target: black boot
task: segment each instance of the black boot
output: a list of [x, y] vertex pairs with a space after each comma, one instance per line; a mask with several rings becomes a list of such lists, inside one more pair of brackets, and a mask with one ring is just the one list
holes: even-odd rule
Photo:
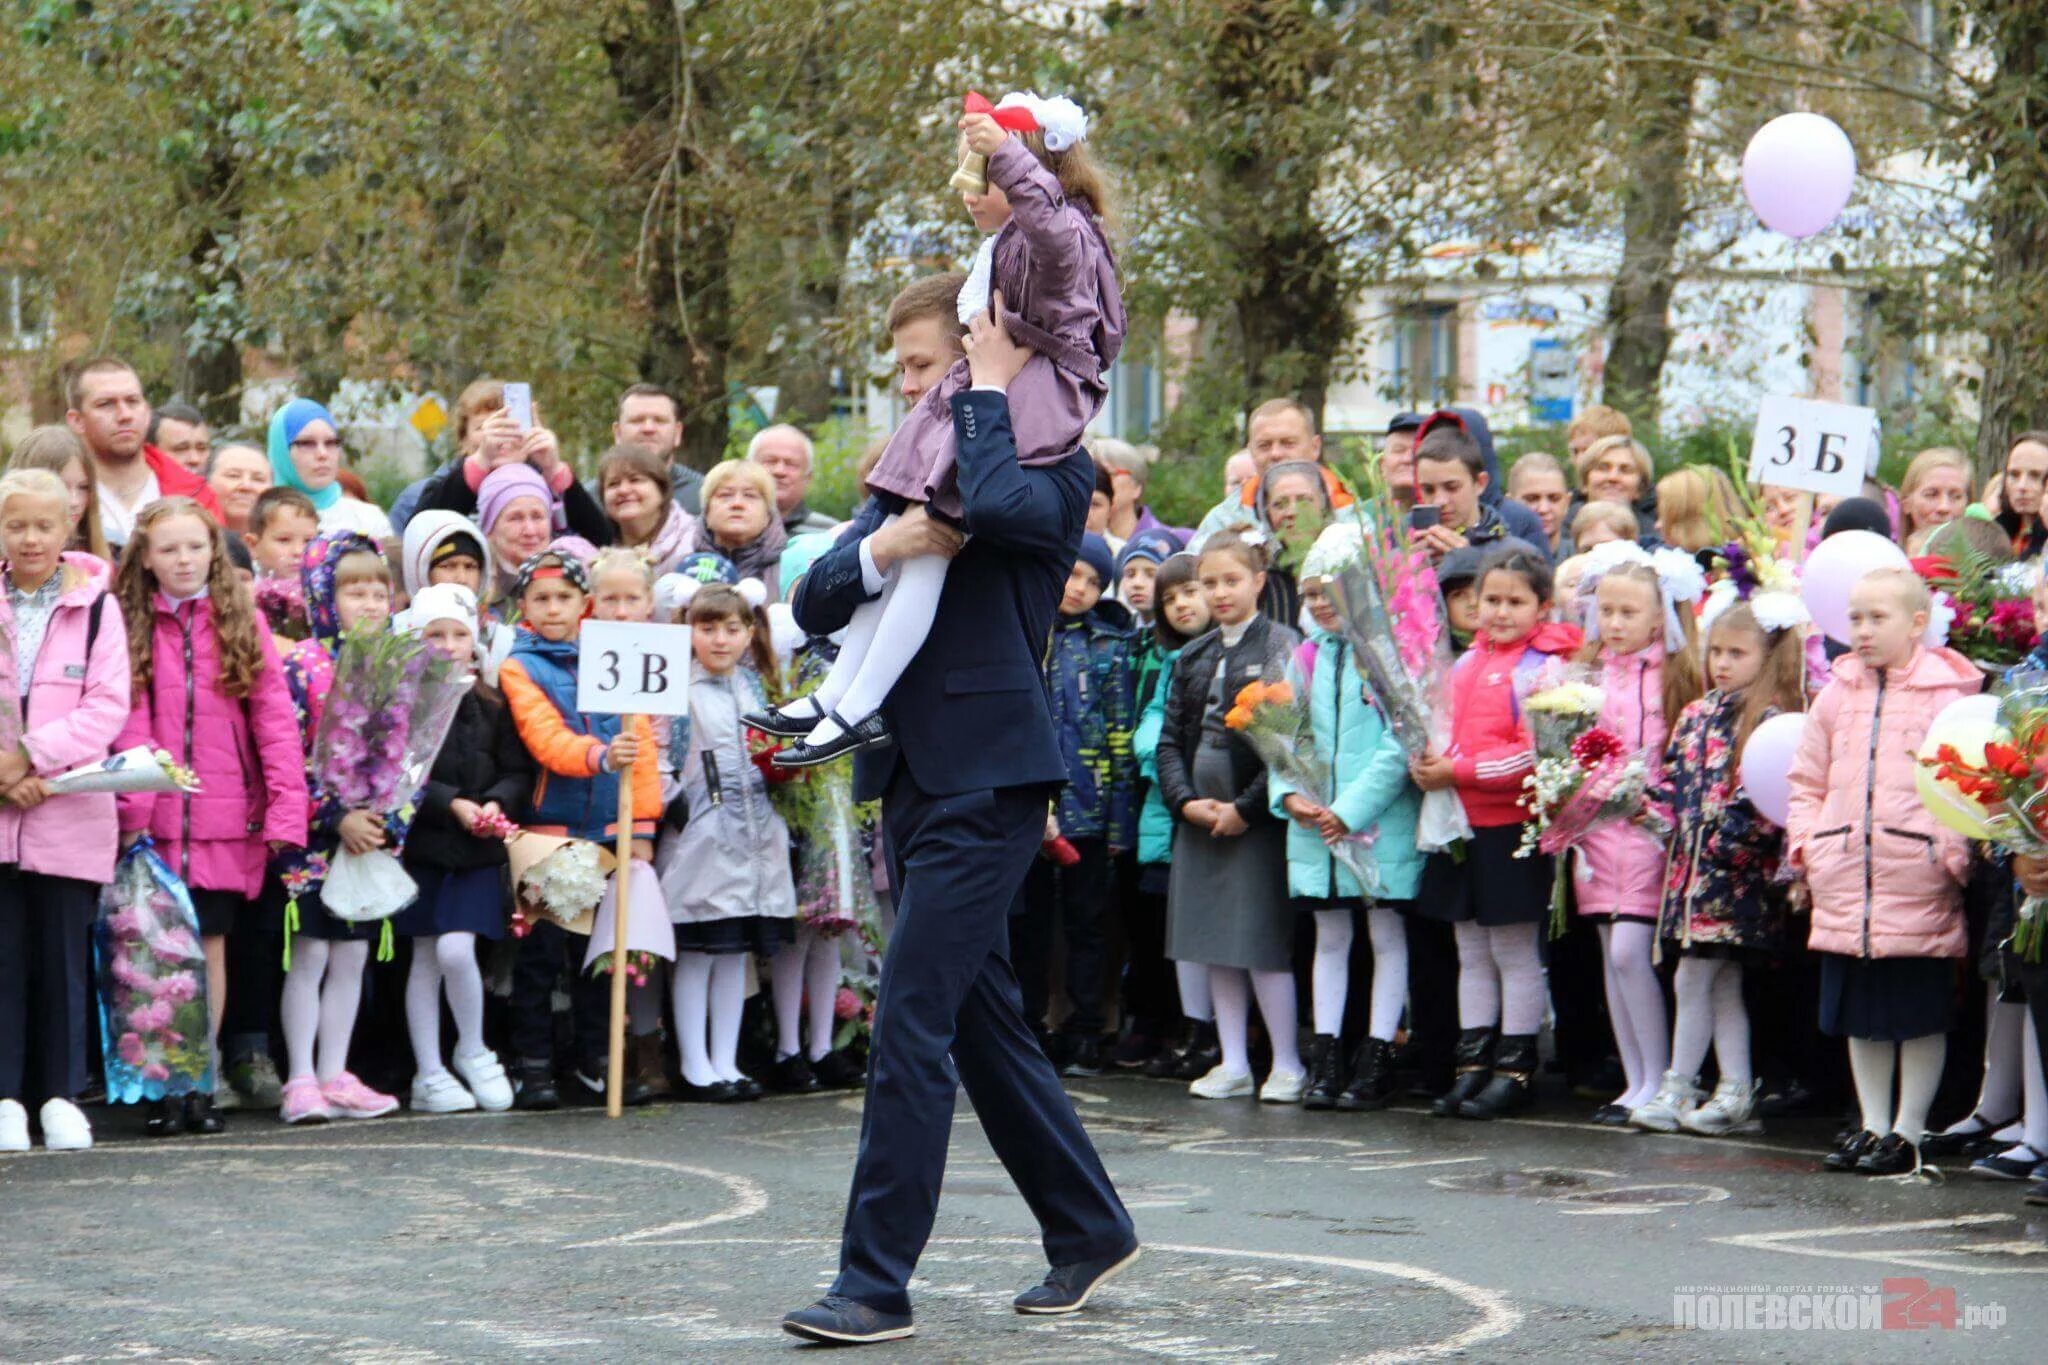
[[1500, 1040], [1491, 1077], [1475, 1097], [1458, 1106], [1458, 1116], [1468, 1119], [1486, 1120], [1524, 1108], [1529, 1103], [1531, 1082], [1538, 1060], [1537, 1039], [1535, 1035], [1505, 1035]]
[[1357, 1111], [1382, 1109], [1391, 1101], [1396, 1089], [1395, 1049], [1391, 1042], [1369, 1037], [1361, 1045], [1356, 1055], [1353, 1079], [1338, 1097], [1337, 1106], [1340, 1110]]
[[515, 1096], [514, 1108], [521, 1111], [550, 1111], [559, 1107], [560, 1102], [552, 1060], [541, 1058], [521, 1058], [514, 1071]]
[[1172, 1079], [1190, 1081], [1205, 1075], [1221, 1062], [1220, 1042], [1214, 1020], [1197, 1022], [1194, 1043], [1181, 1057], [1178, 1069]]
[[1341, 1083], [1340, 1071], [1341, 1055], [1337, 1036], [1317, 1034], [1312, 1037], [1308, 1068], [1308, 1083], [1301, 1102], [1305, 1110], [1329, 1110], [1336, 1107]]
[[160, 1099], [149, 1102], [145, 1118], [144, 1131], [148, 1137], [161, 1138], [177, 1135], [184, 1131], [182, 1101], [170, 1099]]
[[1455, 1116], [1464, 1102], [1475, 1097], [1490, 1079], [1497, 1036], [1497, 1028], [1462, 1029], [1454, 1053], [1456, 1075], [1451, 1088], [1433, 1103], [1432, 1112], [1435, 1116], [1446, 1117]]

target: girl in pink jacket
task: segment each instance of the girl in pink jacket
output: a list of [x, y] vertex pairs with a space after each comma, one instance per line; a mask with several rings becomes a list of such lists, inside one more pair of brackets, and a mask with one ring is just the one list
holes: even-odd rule
[[[1579, 592], [1591, 601], [1592, 641], [1585, 659], [1599, 662], [1603, 704], [1598, 724], [1620, 738], [1627, 751], [1643, 758], [1652, 786], [1662, 777], [1662, 761], [1672, 722], [1703, 690], [1692, 603], [1704, 589], [1704, 574], [1684, 551], [1660, 550], [1653, 556], [1629, 542], [1613, 542], [1591, 551]], [[1598, 924], [1609, 1014], [1627, 1089], [1595, 1114], [1596, 1120], [1619, 1126], [1657, 1094], [1669, 1065], [1669, 1037], [1663, 992], [1652, 957], [1666, 862], [1665, 842], [1632, 822], [1608, 821], [1588, 831], [1574, 853], [1577, 912]]]
[[[1927, 1114], [1942, 1074], [1955, 963], [1968, 949], [1960, 892], [1969, 870], [1969, 843], [1934, 820], [1915, 793], [1915, 756], [1935, 716], [1950, 702], [1981, 690], [1982, 674], [1959, 653], [1922, 644], [1930, 608], [1929, 588], [1905, 568], [1872, 572], [1851, 591], [1849, 620], [1853, 653], [1836, 660], [1832, 680], [1816, 699], [1790, 771], [1787, 855], [1806, 880], [1812, 899], [1811, 947], [1821, 956], [1821, 1031], [1846, 1039], [1864, 1127], [1825, 1159], [1828, 1170], [1898, 1175], [1918, 1170]], [[1896, 1112], [1891, 1105], [1895, 1065], [1899, 1078]]]
[[69, 534], [68, 495], [59, 478], [45, 470], [15, 470], [0, 478], [0, 642], [0, 833], [0, 1152], [26, 1150], [30, 1142], [26, 1102], [39, 1104], [45, 1145], [56, 1150], [90, 1147], [91, 1129], [72, 1099], [86, 1084], [86, 1031], [91, 1014], [87, 937], [102, 886], [113, 878], [116, 798], [107, 794], [50, 795], [42, 780], [106, 757], [129, 707], [126, 638], [120, 613], [105, 602], [110, 570], [93, 555], [62, 552]]
[[[118, 576], [118, 593], [131, 645], [133, 706], [116, 747], [153, 743], [197, 775], [197, 793], [122, 795], [119, 821], [124, 846], [149, 833], [166, 865], [186, 882], [197, 914], [206, 957], [210, 1026], [216, 1042], [227, 993], [227, 935], [249, 925], [250, 903], [260, 896], [269, 852], [305, 843], [309, 807], [304, 766], [291, 699], [270, 638], [232, 567], [218, 525], [191, 500], [175, 498], [153, 503], [139, 518]], [[224, 1125], [210, 1095], [193, 1095], [179, 1116], [157, 1101], [145, 1128], [154, 1137], [179, 1131], [219, 1132]]]

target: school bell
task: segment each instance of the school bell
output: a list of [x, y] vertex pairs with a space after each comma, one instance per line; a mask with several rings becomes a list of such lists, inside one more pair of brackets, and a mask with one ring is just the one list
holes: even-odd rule
[[964, 152], [958, 167], [948, 182], [951, 188], [962, 193], [980, 195], [988, 193], [989, 184], [987, 172], [988, 156], [972, 151]]

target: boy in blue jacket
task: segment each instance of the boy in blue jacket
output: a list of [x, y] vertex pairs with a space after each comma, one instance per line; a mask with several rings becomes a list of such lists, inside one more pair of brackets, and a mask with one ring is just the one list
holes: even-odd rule
[[1069, 1076], [1099, 1076], [1103, 1065], [1104, 1001], [1108, 973], [1106, 922], [1118, 858], [1136, 845], [1136, 768], [1131, 742], [1136, 722], [1133, 660], [1138, 645], [1127, 609], [1102, 597], [1115, 565], [1104, 538], [1085, 534], [1061, 602], [1045, 664], [1050, 706], [1066, 770], [1066, 782], [1047, 825], [1047, 854], [1035, 863], [1024, 887], [1024, 918], [1015, 925], [1012, 947], [1028, 1020], [1042, 1030], [1047, 1005], [1049, 955], [1056, 922], [1066, 941], [1065, 992], [1070, 1006], [1056, 1048], [1047, 1048]]

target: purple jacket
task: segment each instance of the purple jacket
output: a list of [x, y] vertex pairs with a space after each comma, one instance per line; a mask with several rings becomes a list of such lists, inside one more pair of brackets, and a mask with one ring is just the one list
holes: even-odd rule
[[[85, 652], [93, 604], [104, 596], [112, 576], [107, 564], [89, 555], [69, 552], [63, 556], [63, 584], [36, 658], [31, 689], [24, 701], [24, 744], [37, 776], [51, 777], [106, 757], [129, 712], [130, 680], [126, 632], [118, 602], [106, 597], [89, 659]], [[117, 839], [115, 796], [105, 792], [53, 797], [30, 812], [0, 805], [0, 864], [16, 865], [26, 872], [100, 883], [112, 881]], [[0, 697], [19, 694], [14, 652], [10, 649], [0, 660]], [[0, 590], [0, 631], [12, 642], [16, 625], [6, 593]]]
[[269, 840], [302, 847], [307, 837], [308, 805], [305, 766], [292, 701], [268, 631], [258, 630], [263, 659], [248, 698], [230, 699], [219, 692], [220, 658], [208, 599], [175, 605], [159, 594], [153, 611], [152, 676], [147, 693], [137, 696], [116, 747], [153, 743], [193, 770], [201, 786], [197, 794], [122, 795], [120, 802], [122, 832], [149, 831], [164, 862], [192, 887], [238, 893], [253, 899], [261, 895]]

